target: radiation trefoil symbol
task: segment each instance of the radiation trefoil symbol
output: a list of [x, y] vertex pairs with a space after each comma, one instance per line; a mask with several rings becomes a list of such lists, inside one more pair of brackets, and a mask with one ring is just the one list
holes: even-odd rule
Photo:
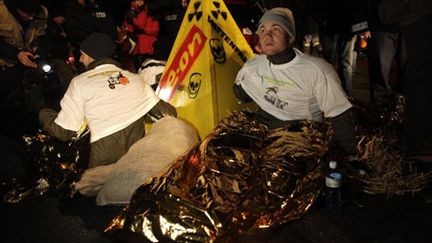
[[227, 18], [227, 12], [223, 11], [220, 10], [220, 3], [216, 1], [213, 1], [213, 4], [216, 8], [216, 10], [212, 10], [211, 12], [213, 17], [216, 19], [218, 19], [219, 14], [225, 21]]
[[199, 7], [200, 9], [201, 3], [202, 2], [195, 2], [193, 6], [194, 10], [194, 12], [189, 14], [188, 15], [188, 19], [190, 23], [192, 21], [195, 16], [198, 22], [202, 16], [202, 11], [198, 11]]

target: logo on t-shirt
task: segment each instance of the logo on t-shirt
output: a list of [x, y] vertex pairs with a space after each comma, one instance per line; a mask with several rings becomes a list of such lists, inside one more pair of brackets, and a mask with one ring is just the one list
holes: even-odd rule
[[109, 78], [108, 80], [107, 80], [109, 84], [109, 88], [111, 89], [115, 89], [116, 86], [114, 85], [122, 84], [120, 85], [125, 85], [129, 83], [129, 82], [128, 78], [122, 75], [120, 71], [118, 74], [114, 76], [114, 75], [107, 74]]
[[287, 108], [288, 103], [284, 101], [280, 100], [277, 94], [278, 90], [278, 87], [267, 87], [266, 89], [266, 93], [264, 96], [265, 100], [267, 101], [279, 109], [285, 110], [283, 109]]

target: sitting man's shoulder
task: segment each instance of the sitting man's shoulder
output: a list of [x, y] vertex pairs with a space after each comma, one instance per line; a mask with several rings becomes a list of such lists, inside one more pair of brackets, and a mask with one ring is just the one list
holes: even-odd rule
[[267, 57], [266, 59], [266, 55], [257, 55], [247, 60], [247, 62], [245, 62], [244, 66], [253, 66], [263, 64], [264, 62], [268, 62]]

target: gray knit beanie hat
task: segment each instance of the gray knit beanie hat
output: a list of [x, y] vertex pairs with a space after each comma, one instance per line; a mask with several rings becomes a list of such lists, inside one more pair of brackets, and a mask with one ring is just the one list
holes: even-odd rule
[[294, 17], [293, 16], [292, 11], [287, 8], [280, 7], [276, 7], [271, 9], [264, 13], [259, 22], [258, 29], [262, 26], [261, 25], [269, 21], [275, 22], [276, 23], [282, 27], [288, 34], [292, 39], [295, 39], [296, 32], [295, 27]]

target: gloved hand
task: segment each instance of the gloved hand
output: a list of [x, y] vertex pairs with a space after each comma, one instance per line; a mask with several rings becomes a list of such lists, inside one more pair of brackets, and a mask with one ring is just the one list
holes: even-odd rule
[[149, 111], [148, 115], [156, 120], [158, 120], [165, 116], [170, 116], [177, 117], [177, 112], [174, 106], [173, 106], [167, 102], [161, 100]]

